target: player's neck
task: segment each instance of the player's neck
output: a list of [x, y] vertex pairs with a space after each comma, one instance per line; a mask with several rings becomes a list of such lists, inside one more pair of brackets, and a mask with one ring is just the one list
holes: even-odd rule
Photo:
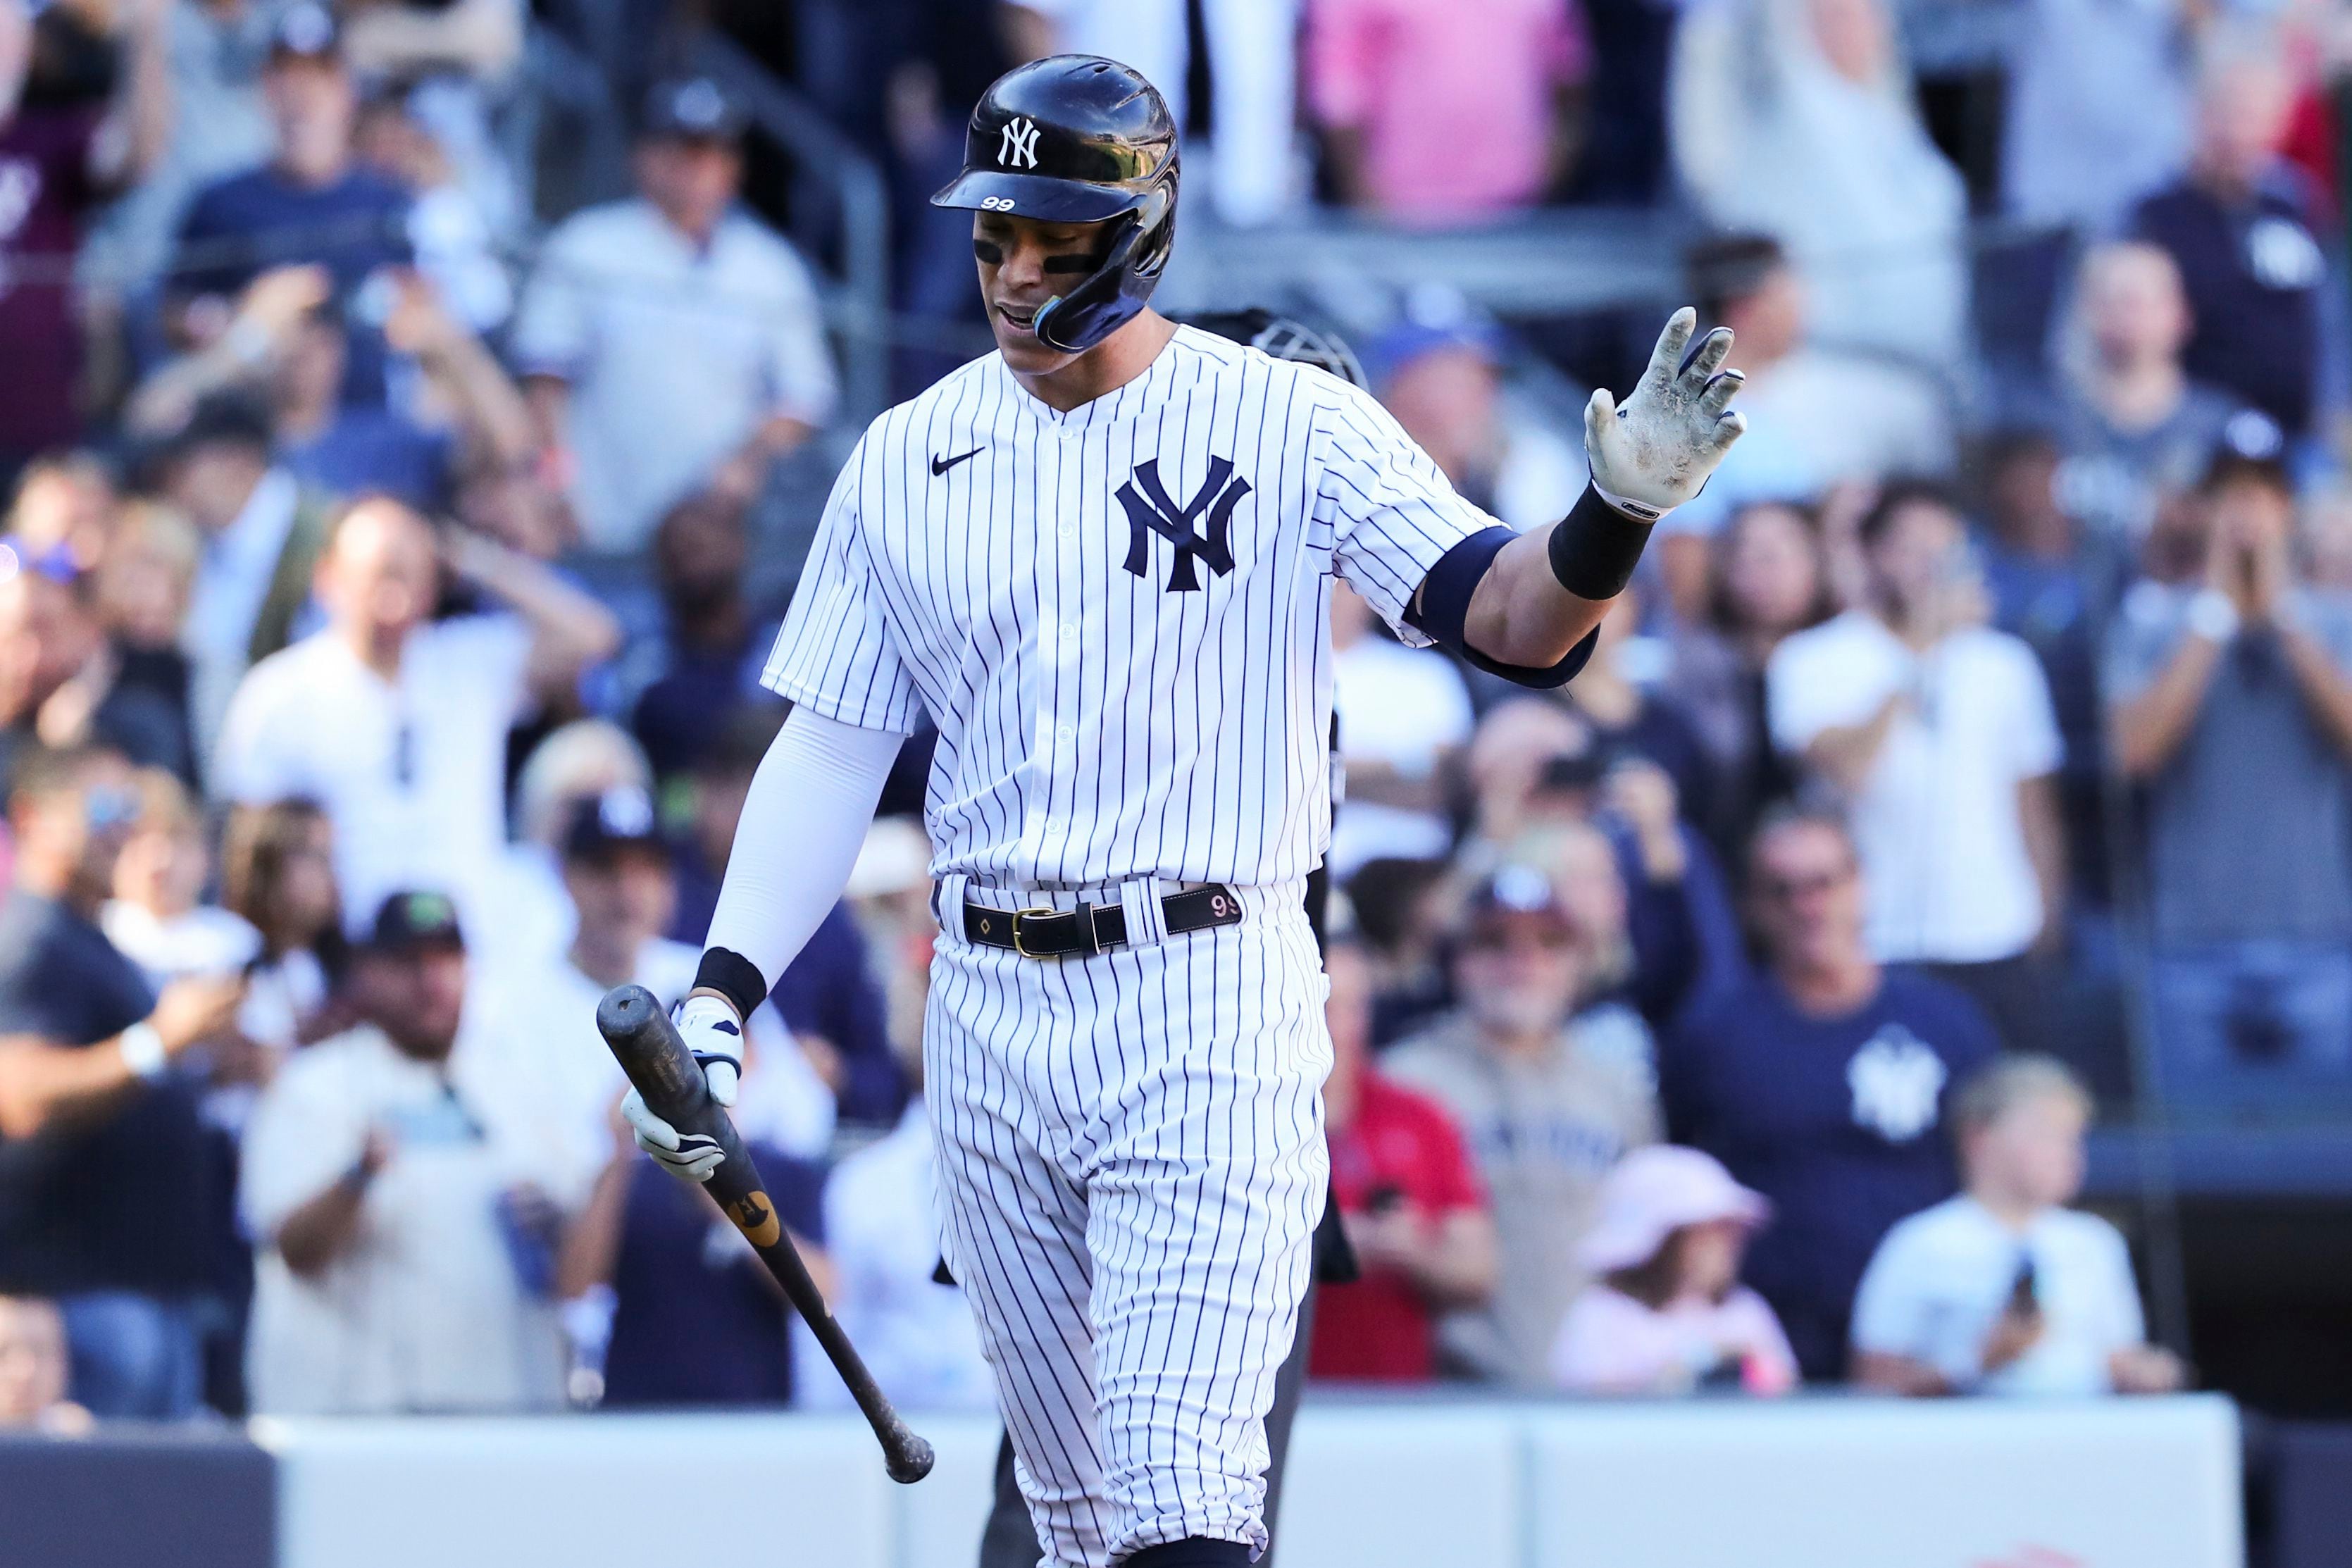
[[1051, 371], [1034, 374], [1013, 370], [1015, 378], [1033, 397], [1066, 414], [1117, 390], [1147, 373], [1176, 331], [1174, 322], [1147, 309], [1098, 345]]

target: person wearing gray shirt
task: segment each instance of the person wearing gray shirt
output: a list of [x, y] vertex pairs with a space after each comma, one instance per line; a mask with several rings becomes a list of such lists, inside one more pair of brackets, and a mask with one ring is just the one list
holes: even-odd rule
[[2300, 585], [2291, 549], [2295, 501], [2286, 472], [2273, 460], [2225, 451], [2207, 475], [2200, 497], [2210, 530], [2203, 582], [2139, 584], [2127, 595], [2109, 637], [2107, 692], [2116, 765], [2145, 790], [2153, 1010], [2166, 1089], [2184, 1109], [2226, 1112], [2315, 1102], [2330, 1089], [2352, 1099], [2352, 599]]

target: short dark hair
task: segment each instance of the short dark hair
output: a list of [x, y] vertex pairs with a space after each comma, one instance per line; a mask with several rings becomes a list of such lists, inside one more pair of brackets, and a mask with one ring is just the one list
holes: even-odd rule
[[1682, 257], [1686, 288], [1708, 320], [1719, 321], [1727, 306], [1756, 291], [1767, 278], [1788, 265], [1786, 252], [1778, 239], [1761, 231], [1729, 231], [1706, 236], [1686, 247]]
[[1802, 827], [1818, 828], [1833, 834], [1845, 845], [1850, 855], [1859, 861], [1859, 853], [1852, 826], [1845, 815], [1815, 801], [1795, 800], [1778, 802], [1762, 811], [1745, 847], [1749, 861], [1765, 840], [1781, 832]]
[[1935, 506], [1964, 520], [1965, 511], [1952, 488], [1940, 480], [1918, 476], [1902, 476], [1888, 479], [1858, 523], [1858, 535], [1864, 548], [1874, 547], [1896, 518], [1905, 509], [1917, 505]]

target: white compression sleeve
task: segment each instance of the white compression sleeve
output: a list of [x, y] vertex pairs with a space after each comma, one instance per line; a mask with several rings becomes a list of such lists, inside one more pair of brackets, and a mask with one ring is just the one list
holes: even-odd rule
[[905, 737], [892, 731], [862, 729], [795, 708], [765, 754], [751, 783], [705, 947], [729, 949], [754, 964], [771, 987], [835, 904], [860, 850], [883, 784]]

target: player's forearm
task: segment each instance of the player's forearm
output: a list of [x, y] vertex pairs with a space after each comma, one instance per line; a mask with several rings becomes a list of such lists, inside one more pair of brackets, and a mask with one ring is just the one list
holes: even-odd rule
[[[1571, 593], [1559, 583], [1551, 566], [1549, 542], [1554, 529], [1538, 529], [1511, 541], [1495, 558], [1473, 595], [1465, 629], [1466, 640], [1479, 652], [1498, 663], [1539, 669], [1559, 663], [1599, 624], [1610, 606], [1607, 599], [1594, 600]], [[1627, 529], [1641, 527], [1628, 521]]]
[[[890, 731], [860, 729], [799, 708], [790, 715], [759, 766], [748, 793], [708, 937], [703, 981], [710, 981], [715, 953], [723, 951], [748, 962], [756, 971], [761, 994], [772, 985], [833, 907], [845, 884], [903, 737]], [[717, 988], [740, 1003], [731, 985]]]

